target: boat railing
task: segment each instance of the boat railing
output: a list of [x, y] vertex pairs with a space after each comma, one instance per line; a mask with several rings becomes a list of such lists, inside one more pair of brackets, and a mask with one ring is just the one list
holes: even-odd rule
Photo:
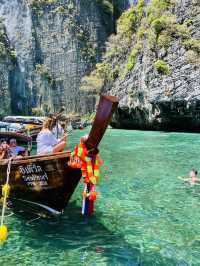
[[[12, 163], [13, 164], [33, 163], [36, 162], [52, 160], [56, 160], [57, 159], [70, 157], [71, 151], [62, 151], [64, 152], [53, 153], [55, 154], [38, 155], [27, 156], [23, 158], [13, 158]], [[9, 159], [4, 159], [0, 160], [0, 165], [7, 165], [9, 161]]]

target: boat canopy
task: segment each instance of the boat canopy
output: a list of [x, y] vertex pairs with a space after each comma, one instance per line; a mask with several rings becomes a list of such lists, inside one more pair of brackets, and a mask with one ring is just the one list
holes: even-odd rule
[[25, 129], [24, 125], [23, 124], [15, 123], [1, 122], [0, 120], [0, 132], [6, 132], [4, 131], [15, 132], [20, 131]]

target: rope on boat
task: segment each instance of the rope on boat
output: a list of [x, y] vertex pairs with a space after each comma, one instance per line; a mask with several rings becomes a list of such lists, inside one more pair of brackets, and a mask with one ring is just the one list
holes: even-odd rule
[[26, 222], [26, 225], [31, 226], [35, 226], [30, 224], [37, 220], [41, 219], [41, 216], [39, 216], [37, 217], [32, 219]]
[[[32, 138], [31, 141], [28, 141], [28, 153], [30, 153], [32, 149]], [[30, 135], [30, 130], [29, 129], [27, 130], [27, 135], [28, 135], [28, 137], [31, 137], [31, 135]], [[30, 155], [30, 154], [29, 155]]]
[[8, 215], [4, 215], [4, 217], [7, 217], [5, 218], [13, 216], [14, 214], [15, 213], [11, 211]]
[[0, 229], [0, 241], [2, 242], [6, 240], [7, 238], [7, 231], [8, 233], [7, 227], [4, 223], [5, 213], [7, 202], [7, 198], [9, 194], [10, 190], [9, 181], [10, 175], [10, 171], [12, 159], [12, 156], [8, 161], [7, 172], [7, 176], [5, 185], [2, 186], [3, 203], [1, 218]]

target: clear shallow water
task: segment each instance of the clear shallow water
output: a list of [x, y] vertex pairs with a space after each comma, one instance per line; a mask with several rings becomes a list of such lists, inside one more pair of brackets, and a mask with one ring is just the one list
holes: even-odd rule
[[[82, 185], [78, 188], [60, 221], [56, 223], [39, 220], [28, 225], [27, 220], [15, 215], [6, 219], [9, 230], [9, 236], [7, 241], [0, 249], [0, 266], [29, 265], [37, 266], [54, 265], [88, 265], [138, 265], [143, 266], [200, 265], [200, 186], [191, 187], [176, 178], [180, 175], [185, 177], [191, 168], [199, 170], [200, 162], [199, 148], [200, 144], [200, 135], [194, 134], [113, 130], [108, 130], [106, 135], [101, 145], [101, 153], [105, 162], [100, 183], [97, 188], [100, 194], [95, 204], [95, 215], [88, 219], [80, 215]], [[75, 131], [70, 139], [69, 147], [73, 147], [80, 135], [85, 134], [85, 131]]]

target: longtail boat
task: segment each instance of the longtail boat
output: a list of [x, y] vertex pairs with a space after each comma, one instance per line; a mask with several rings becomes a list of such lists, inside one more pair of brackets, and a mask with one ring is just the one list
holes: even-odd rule
[[31, 137], [21, 133], [15, 132], [11, 132], [7, 131], [3, 132], [0, 131], [0, 140], [4, 140], [9, 141], [9, 140], [14, 138], [15, 139], [19, 142], [17, 143], [24, 143], [31, 142], [32, 140], [32, 138]]
[[[3, 122], [0, 122], [3, 124], [4, 122], [5, 126], [4, 131], [10, 132], [15, 132], [23, 134], [31, 137], [35, 140], [42, 127], [43, 122], [45, 118], [46, 117], [40, 117], [22, 116], [7, 116], [3, 118]], [[3, 125], [1, 127], [3, 130]], [[18, 124], [18, 128], [17, 126]], [[14, 129], [13, 127], [14, 125]]]
[[[35, 141], [39, 132], [41, 131], [43, 123], [46, 118], [47, 117], [42, 117], [24, 116], [7, 116], [5, 117], [4, 117], [2, 123], [1, 121], [2, 125], [0, 125], [0, 131], [9, 132], [14, 132], [22, 134], [32, 138], [33, 141]], [[50, 115], [53, 117], [55, 124], [55, 126], [62, 115], [64, 110], [63, 106], [60, 111], [58, 113], [52, 114]]]
[[[9, 184], [11, 188], [9, 196], [9, 201], [11, 202], [11, 206], [16, 209], [24, 209], [33, 213], [40, 213], [40, 215], [49, 216], [56, 216], [62, 213], [64, 209], [67, 205], [71, 197], [81, 178], [81, 170], [79, 169], [72, 168], [67, 164], [70, 159], [70, 152], [61, 152], [61, 153], [38, 156], [31, 156], [19, 159], [14, 159], [11, 164]], [[94, 121], [88, 138], [85, 144], [90, 151], [96, 151], [112, 116], [118, 104], [117, 98], [112, 96], [101, 96]], [[9, 162], [8, 160], [2, 160], [0, 163], [0, 185], [5, 184], [7, 170]]]
[[7, 116], [3, 118], [4, 123], [5, 122], [14, 123], [29, 124], [38, 125], [42, 125], [44, 120], [45, 120], [45, 117], [41, 117], [25, 116]]
[[[29, 137], [27, 138], [31, 137], [32, 139], [36, 139], [37, 136], [40, 131], [41, 131], [42, 125], [37, 125], [27, 124], [25, 125], [15, 124], [15, 127], [13, 127], [13, 123], [10, 123], [10, 125], [7, 121], [4, 126], [1, 124], [5, 122], [0, 122], [1, 123], [0, 128], [0, 138], [3, 138], [5, 134], [5, 139], [9, 138], [9, 135], [18, 140], [19, 138], [20, 140], [24, 137], [23, 136]], [[17, 125], [19, 126], [16, 126]]]

